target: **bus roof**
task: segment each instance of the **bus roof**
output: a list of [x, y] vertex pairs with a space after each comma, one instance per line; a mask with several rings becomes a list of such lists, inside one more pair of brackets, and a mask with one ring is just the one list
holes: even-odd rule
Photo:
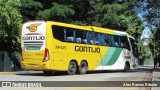
[[[86, 30], [91, 31], [99, 32], [103, 33], [116, 35], [121, 36], [127, 36], [134, 39], [134, 38], [127, 33], [122, 31], [114, 30], [106, 28], [99, 27], [93, 26], [83, 26], [72, 24], [65, 23], [53, 21], [45, 21], [47, 24], [60, 26], [69, 27], [73, 28]], [[27, 21], [30, 22], [41, 22], [39, 21]], [[42, 22], [44, 22], [43, 20]], [[26, 21], [25, 23], [27, 23]]]
[[47, 23], [59, 26], [61, 26], [73, 28], [86, 30], [92, 31], [90, 30], [92, 29], [86, 28], [83, 26], [72, 24], [65, 23], [52, 21], [47, 21]]
[[109, 28], [104, 28], [93, 26], [86, 26], [87, 28], [91, 28], [95, 31], [102, 32], [109, 34], [117, 35], [122, 36], [129, 36], [129, 34], [125, 32], [116, 30], [108, 29]]

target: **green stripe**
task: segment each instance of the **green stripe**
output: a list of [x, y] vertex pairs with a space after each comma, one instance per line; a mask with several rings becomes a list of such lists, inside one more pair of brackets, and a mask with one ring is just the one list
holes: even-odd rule
[[[108, 63], [111, 58], [113, 54], [116, 49], [117, 48], [111, 47], [109, 47], [102, 59], [100, 63], [99, 62], [98, 66], [106, 65], [105, 64]], [[104, 64], [102, 64], [103, 62]], [[104, 62], [105, 60], [105, 63]]]
[[100, 63], [99, 62], [97, 66], [109, 66], [114, 64], [118, 59], [123, 49], [122, 48], [110, 47], [109, 47], [102, 59]]
[[118, 59], [123, 49], [121, 48], [116, 48], [116, 49], [112, 55], [110, 56], [112, 56], [109, 61], [105, 64], [104, 63], [105, 66], [109, 65], [113, 65]]

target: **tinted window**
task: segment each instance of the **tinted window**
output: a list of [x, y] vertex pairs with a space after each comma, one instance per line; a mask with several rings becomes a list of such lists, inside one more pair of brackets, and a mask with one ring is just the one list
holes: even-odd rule
[[100, 40], [99, 38], [100, 42], [99, 40], [100, 44], [100, 45], [107, 46], [111, 46], [110, 39], [110, 35], [106, 34], [100, 34]]
[[128, 38], [124, 36], [122, 36], [121, 39], [121, 47], [125, 48], [129, 50], [130, 50], [130, 46], [128, 40]]
[[129, 50], [130, 50], [130, 48], [128, 40], [126, 36], [120, 36], [105, 34], [94, 32], [82, 30], [72, 28], [57, 26], [53, 25], [52, 27], [53, 37], [58, 40], [62, 41], [71, 42], [78, 43], [87, 44], [100, 45], [105, 46], [118, 47], [125, 48]]
[[130, 39], [131, 43], [133, 52], [133, 54], [136, 58], [138, 56], [138, 52], [137, 54], [138, 50], [136, 43], [135, 45], [135, 40], [131, 38]]
[[82, 43], [83, 37], [83, 33], [84, 35], [83, 31], [77, 30], [76, 30], [75, 34], [76, 32], [76, 42], [78, 43]]
[[75, 30], [70, 28], [65, 28], [65, 35], [63, 36], [66, 36], [66, 40], [65, 41], [73, 42], [77, 41], [74, 39], [76, 38], [75, 35]]
[[114, 46], [116, 47], [120, 47], [120, 40], [119, 36], [114, 36]]
[[53, 37], [61, 41], [64, 41], [64, 28], [59, 26], [52, 26]]

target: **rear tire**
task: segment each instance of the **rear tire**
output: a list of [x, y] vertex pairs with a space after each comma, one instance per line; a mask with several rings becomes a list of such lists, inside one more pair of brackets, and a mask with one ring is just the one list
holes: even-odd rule
[[75, 62], [73, 61], [72, 60], [69, 64], [69, 65], [68, 69], [67, 74], [72, 75], [74, 75], [75, 74], [77, 70], [77, 66]]
[[81, 74], [86, 74], [87, 70], [88, 70], [88, 66], [86, 62], [84, 61], [83, 60], [80, 64], [80, 66], [78, 68], [78, 73]]

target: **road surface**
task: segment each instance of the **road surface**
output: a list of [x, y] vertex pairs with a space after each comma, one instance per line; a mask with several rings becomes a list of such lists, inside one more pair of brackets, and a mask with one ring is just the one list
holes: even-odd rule
[[[129, 81], [130, 84], [130, 82], [141, 81], [152, 81], [152, 67], [140, 67], [136, 70], [133, 70], [128, 72], [116, 71], [91, 71], [84, 75], [78, 75], [80, 74], [72, 75], [68, 75], [63, 72], [61, 72], [54, 74], [48, 75], [44, 75], [43, 72], [39, 71], [22, 71], [14, 73], [6, 74], [0, 74], [0, 81], [6, 82], [10, 82], [10, 81], [14, 82], [21, 81], [22, 84], [24, 82], [25, 84], [29, 82], [38, 82], [36, 83], [43, 81], [47, 83], [48, 85], [52, 83], [56, 83], [54, 81], [60, 81], [61, 84], [64, 81], [69, 81], [71, 82], [66, 82], [70, 85], [75, 84], [77, 83], [73, 81], [80, 81], [81, 84], [90, 83], [103, 83], [103, 82], [104, 81], [108, 81], [107, 84], [112, 86], [107, 87], [95, 86], [90, 87], [92, 86], [87, 87], [87, 85], [84, 87], [64, 87], [58, 84], [59, 86], [60, 87], [55, 87], [56, 84], [51, 87], [30, 87], [30, 84], [29, 87], [25, 87], [25, 85], [19, 85], [23, 87], [16, 87], [16, 85], [12, 85], [15, 86], [10, 88], [8, 87], [0, 87], [4, 90], [45, 90], [43, 89], [48, 90], [107, 90], [105, 89], [112, 90], [151, 90], [151, 87], [123, 87], [123, 83], [122, 86], [117, 87], [116, 82], [118, 81], [125, 83], [126, 82]], [[102, 86], [106, 84], [101, 84]], [[53, 81], [53, 82], [49, 82], [49, 81]], [[111, 82], [111, 81], [115, 81], [115, 82]], [[101, 82], [98, 81], [103, 81]], [[122, 81], [126, 81], [124, 82]], [[33, 86], [32, 84], [31, 86]]]

